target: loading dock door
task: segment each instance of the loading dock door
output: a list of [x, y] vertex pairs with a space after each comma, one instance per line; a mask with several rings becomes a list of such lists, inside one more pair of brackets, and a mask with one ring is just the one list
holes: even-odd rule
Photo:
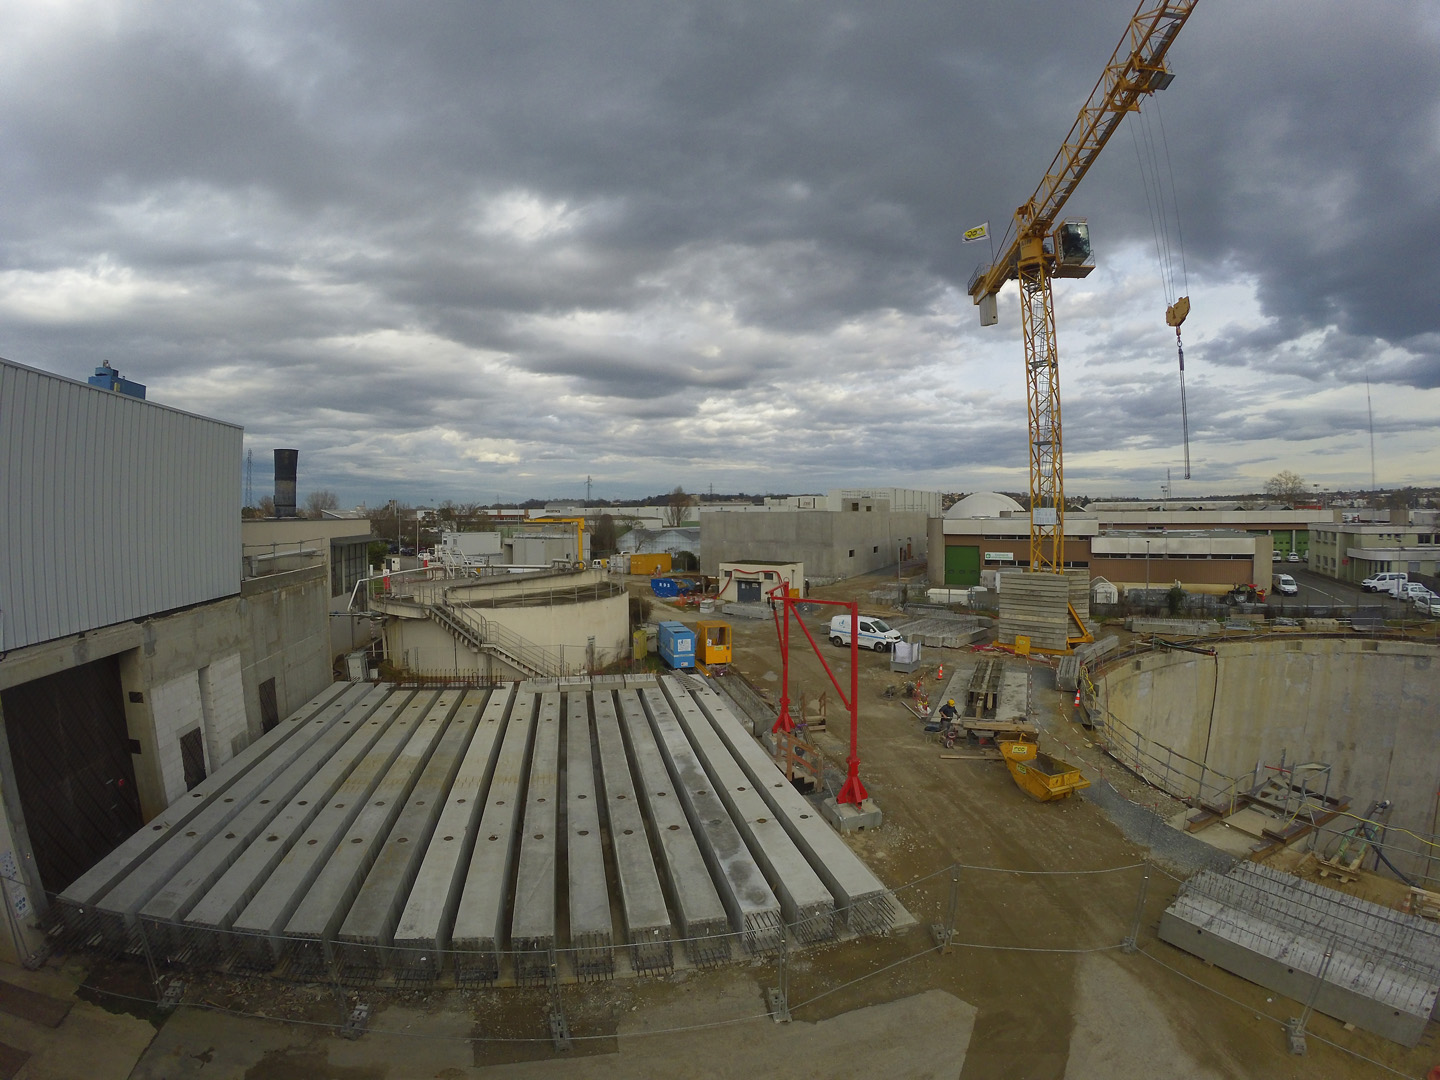
[[945, 547], [945, 586], [966, 588], [977, 586], [980, 580], [980, 551], [978, 547], [954, 545]]
[[117, 657], [110, 657], [0, 691], [9, 751], [30, 844], [43, 887], [50, 892], [61, 891], [143, 824], [128, 742]]

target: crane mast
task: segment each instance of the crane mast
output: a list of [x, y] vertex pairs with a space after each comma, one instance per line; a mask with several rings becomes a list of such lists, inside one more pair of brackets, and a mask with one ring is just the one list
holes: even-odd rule
[[1140, 98], [1167, 87], [1174, 78], [1163, 63], [1166, 54], [1197, 0], [1142, 0], [1126, 31], [1034, 194], [1017, 209], [998, 258], [976, 269], [967, 286], [974, 303], [980, 307], [982, 326], [997, 322], [997, 293], [1011, 279], [1019, 284], [1029, 417], [1030, 531], [1030, 571], [1061, 573], [1064, 568], [1064, 502], [1062, 434], [1058, 355], [1052, 288], [1054, 278], [1086, 277], [1093, 269], [1087, 224], [1083, 219], [1059, 221], [1061, 210], [1127, 113], [1138, 111]]

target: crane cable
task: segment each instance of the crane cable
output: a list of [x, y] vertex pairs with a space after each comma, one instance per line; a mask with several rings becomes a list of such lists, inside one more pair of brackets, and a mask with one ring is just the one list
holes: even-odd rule
[[[1153, 104], [1160, 130], [1159, 141], [1165, 160], [1165, 168], [1169, 183], [1170, 209], [1165, 204], [1165, 185], [1160, 169], [1154, 132], [1149, 124], [1148, 111], [1139, 113], [1139, 132], [1131, 125], [1132, 140], [1135, 146], [1167, 306], [1166, 322], [1175, 329], [1179, 372], [1185, 480], [1191, 479], [1191, 472], [1183, 345], [1181, 338], [1181, 326], [1189, 312], [1188, 276], [1173, 173], [1163, 119], [1157, 100]], [[1172, 245], [1169, 210], [1173, 210], [1175, 240]], [[1177, 254], [1179, 265], [1180, 289], [1176, 283]]]

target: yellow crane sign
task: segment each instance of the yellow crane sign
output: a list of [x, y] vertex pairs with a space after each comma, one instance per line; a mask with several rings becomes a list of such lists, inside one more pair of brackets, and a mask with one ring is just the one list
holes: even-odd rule
[[[997, 294], [1007, 281], [1019, 281], [1028, 401], [1030, 456], [1030, 571], [1060, 573], [1064, 567], [1063, 535], [1064, 519], [1063, 466], [1057, 341], [1051, 282], [1055, 278], [1083, 278], [1095, 268], [1085, 219], [1060, 220], [1060, 211], [1128, 112], [1138, 112], [1140, 99], [1168, 86], [1173, 79], [1164, 62], [1166, 53], [1195, 6], [1195, 0], [1142, 1], [1117, 48], [1034, 194], [1018, 208], [996, 261], [976, 268], [967, 289], [980, 312], [982, 326], [997, 322]], [[1166, 315], [1176, 332], [1189, 308], [1188, 298], [1181, 297]]]

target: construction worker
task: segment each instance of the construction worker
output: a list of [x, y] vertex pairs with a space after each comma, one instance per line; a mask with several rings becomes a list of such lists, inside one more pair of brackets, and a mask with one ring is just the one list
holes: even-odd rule
[[952, 697], [939, 709], [939, 715], [945, 728], [950, 728], [958, 718], [958, 710], [957, 710], [955, 701]]

